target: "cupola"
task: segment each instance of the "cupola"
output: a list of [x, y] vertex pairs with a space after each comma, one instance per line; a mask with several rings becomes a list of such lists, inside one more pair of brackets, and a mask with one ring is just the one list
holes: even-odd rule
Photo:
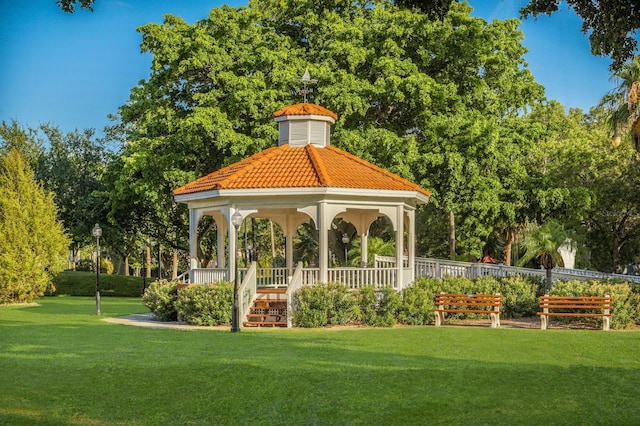
[[330, 127], [337, 119], [337, 114], [325, 108], [315, 104], [307, 103], [300, 103], [283, 108], [274, 113], [275, 120], [279, 125], [279, 146], [287, 144], [292, 147], [303, 147], [310, 144], [319, 147], [330, 146]]

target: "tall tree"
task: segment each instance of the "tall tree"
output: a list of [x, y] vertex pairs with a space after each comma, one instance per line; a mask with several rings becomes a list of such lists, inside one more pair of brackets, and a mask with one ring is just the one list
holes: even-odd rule
[[[102, 180], [107, 161], [107, 153], [103, 145], [95, 139], [93, 130], [89, 129], [82, 132], [76, 130], [65, 134], [58, 128], [48, 124], [40, 127], [46, 138], [48, 148], [43, 156], [43, 160], [37, 175], [43, 182], [45, 189], [54, 193], [55, 201], [59, 208], [59, 217], [70, 234], [74, 245], [92, 241], [91, 230], [96, 222], [101, 222], [104, 227], [105, 214], [100, 194], [105, 189]], [[109, 232], [105, 232], [105, 243], [110, 239]]]
[[0, 249], [0, 303], [29, 302], [43, 295], [53, 276], [64, 268], [69, 242], [62, 225], [57, 219], [57, 211], [52, 194], [48, 193], [35, 181], [33, 172], [21, 153], [17, 149], [13, 149], [3, 155], [0, 170], [0, 185], [3, 189], [0, 193]]
[[[617, 70], [621, 68], [625, 62], [635, 54], [637, 47], [637, 42], [634, 34], [640, 26], [640, 9], [636, 0], [628, 1], [604, 0], [566, 0], [567, 4], [583, 19], [582, 31], [589, 34], [592, 53], [601, 56], [609, 56], [613, 59], [611, 68]], [[521, 16], [526, 17], [532, 15], [546, 14], [550, 15], [558, 11], [559, 6], [564, 0], [531, 0], [521, 11]]]
[[511, 201], [499, 183], [520, 158], [513, 139], [502, 136], [503, 121], [520, 115], [544, 93], [525, 65], [521, 34], [516, 20], [490, 23], [470, 16], [471, 7], [454, 2], [444, 19], [435, 19], [415, 8], [401, 8], [386, 1], [312, 0], [292, 1], [254, 0], [246, 8], [214, 8], [206, 19], [190, 26], [179, 18], [168, 15], [162, 25], [150, 24], [138, 29], [143, 35], [142, 50], [153, 55], [151, 76], [132, 91], [129, 102], [120, 108], [122, 148], [120, 162], [114, 165], [110, 210], [126, 209], [135, 213], [137, 222], [146, 224], [145, 233], [163, 238], [168, 229], [180, 237], [172, 245], [186, 248], [185, 207], [173, 205], [171, 191], [182, 184], [276, 143], [278, 132], [271, 115], [277, 108], [302, 101], [292, 90], [307, 67], [319, 82], [313, 100], [340, 114], [332, 136], [335, 145], [433, 190], [439, 207], [454, 216], [463, 252], [479, 252], [501, 205]]
[[626, 63], [618, 70], [613, 73], [612, 79], [617, 82], [617, 87], [608, 94], [604, 96], [600, 104], [606, 109], [609, 123], [614, 135], [613, 140], [614, 146], [618, 146], [624, 136], [630, 135], [632, 143], [636, 151], [640, 152], [640, 108], [638, 108], [638, 99], [640, 95], [640, 56], [635, 56], [632, 60]]
[[12, 120], [9, 124], [4, 121], [0, 124], [0, 154], [5, 154], [14, 149], [20, 152], [33, 169], [39, 169], [44, 153], [44, 144], [37, 130], [29, 128], [23, 128], [16, 120]]

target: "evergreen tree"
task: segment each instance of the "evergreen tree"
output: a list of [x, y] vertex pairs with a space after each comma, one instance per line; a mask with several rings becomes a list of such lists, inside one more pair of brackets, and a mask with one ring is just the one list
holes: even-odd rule
[[64, 268], [69, 241], [60, 222], [56, 220], [57, 210], [52, 194], [46, 192], [34, 179], [34, 173], [20, 152], [12, 148], [2, 158], [0, 169], [0, 187], [4, 189], [0, 194], [0, 250], [0, 303], [12, 303], [29, 302], [43, 295], [53, 276]]

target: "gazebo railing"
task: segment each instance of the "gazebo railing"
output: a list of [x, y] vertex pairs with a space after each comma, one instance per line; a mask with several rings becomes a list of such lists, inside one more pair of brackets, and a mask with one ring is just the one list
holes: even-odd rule
[[213, 283], [223, 281], [229, 281], [230, 279], [229, 270], [225, 268], [199, 268], [191, 270], [192, 274], [191, 282], [196, 283]]
[[335, 282], [345, 284], [348, 288], [355, 289], [365, 287], [387, 287], [398, 288], [397, 275], [397, 268], [370, 268], [348, 267], [332, 268], [328, 270], [328, 282]]

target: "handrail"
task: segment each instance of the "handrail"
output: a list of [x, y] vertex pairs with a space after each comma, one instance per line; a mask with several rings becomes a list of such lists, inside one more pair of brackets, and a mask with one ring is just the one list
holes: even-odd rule
[[[241, 283], [238, 288], [238, 296], [239, 318], [244, 318], [245, 320], [250, 307], [253, 303], [257, 293], [257, 279], [256, 281], [257, 269], [256, 262], [252, 262], [250, 267], [245, 273]], [[241, 326], [242, 322], [241, 320], [239, 326]]]
[[177, 276], [176, 278], [172, 279], [172, 282], [175, 282], [183, 284], [188, 283], [189, 283], [190, 279], [190, 272], [192, 271], [187, 271]]
[[292, 327], [292, 323], [291, 314], [293, 311], [293, 295], [297, 290], [305, 285], [304, 280], [303, 270], [303, 266], [302, 262], [299, 262], [292, 276], [286, 291], [287, 305], [287, 327], [290, 328]]

